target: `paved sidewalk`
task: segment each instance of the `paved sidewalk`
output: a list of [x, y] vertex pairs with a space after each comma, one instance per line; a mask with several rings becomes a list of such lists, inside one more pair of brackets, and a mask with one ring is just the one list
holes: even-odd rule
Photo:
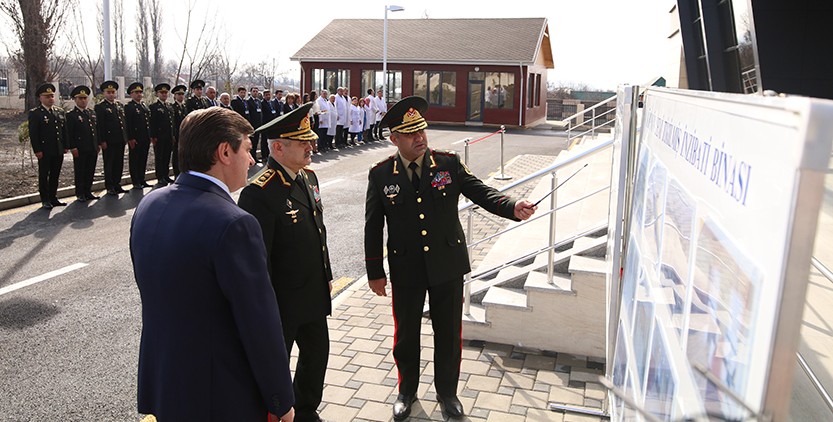
[[[578, 356], [547, 352], [541, 353], [512, 346], [465, 340], [458, 393], [468, 416], [463, 420], [478, 421], [599, 421], [601, 418], [551, 412], [547, 408], [549, 402], [569, 403], [602, 409], [606, 402], [604, 389], [594, 381], [604, 370], [604, 365]], [[329, 421], [392, 421], [392, 404], [396, 397], [397, 373], [392, 355], [393, 331], [390, 297], [378, 297], [367, 289], [366, 279], [361, 279], [334, 300], [334, 313], [329, 320], [331, 348], [323, 402], [319, 410], [322, 418]], [[424, 318], [422, 328], [422, 370], [418, 395], [410, 420], [444, 420], [434, 396], [433, 347], [431, 322]], [[296, 364], [294, 351], [292, 367]]]

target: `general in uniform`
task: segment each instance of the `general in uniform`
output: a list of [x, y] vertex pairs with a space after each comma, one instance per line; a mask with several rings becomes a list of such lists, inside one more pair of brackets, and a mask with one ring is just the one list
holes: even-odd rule
[[67, 120], [66, 127], [68, 147], [73, 155], [73, 161], [77, 201], [85, 201], [99, 198], [91, 192], [98, 155], [100, 149], [97, 132], [96, 113], [88, 108], [88, 98], [91, 91], [89, 87], [83, 85], [75, 87], [70, 94], [77, 105], [67, 113]]
[[121, 186], [124, 162], [124, 150], [127, 137], [125, 129], [125, 118], [123, 105], [114, 99], [119, 85], [113, 81], [104, 81], [100, 87], [105, 99], [95, 106], [99, 139], [102, 152], [104, 168], [105, 187], [109, 195], [115, 195], [126, 192]]
[[169, 177], [169, 170], [171, 158], [174, 135], [174, 111], [172, 106], [167, 103], [168, 94], [171, 88], [169, 84], [165, 83], [161, 83], [154, 87], [158, 100], [149, 106], [150, 112], [150, 118], [149, 133], [151, 142], [154, 146], [155, 164], [155, 175], [160, 186], [165, 186], [174, 181]]
[[195, 110], [202, 109], [210, 107], [207, 99], [202, 96], [203, 89], [205, 86], [205, 82], [199, 79], [195, 79], [190, 85], [191, 90], [193, 95], [186, 101], [187, 112], [189, 113]]
[[126, 123], [127, 135], [129, 150], [129, 170], [134, 189], [140, 189], [151, 186], [145, 182], [145, 176], [150, 145], [149, 127], [150, 121], [150, 111], [146, 105], [142, 103], [143, 93], [143, 84], [135, 82], [128, 87], [128, 91], [132, 99], [124, 108]]
[[291, 351], [294, 342], [299, 350], [294, 382], [296, 421], [320, 421], [316, 410], [321, 403], [329, 350], [329, 338], [326, 317], [331, 314], [331, 273], [323, 215], [323, 209], [318, 180], [314, 172], [304, 167], [311, 162], [311, 144], [318, 138], [310, 129], [308, 115], [311, 103], [272, 121], [258, 130], [269, 139], [270, 155], [266, 169], [240, 193], [239, 206], [256, 217], [262, 229], [272, 283], [280, 310], [287, 353]]
[[408, 416], [417, 393], [420, 369], [420, 332], [425, 296], [429, 296], [430, 316], [434, 334], [434, 369], [437, 398], [445, 415], [459, 418], [465, 413], [457, 395], [461, 356], [461, 334], [463, 275], [471, 271], [465, 236], [458, 215], [458, 201], [461, 194], [488, 211], [502, 217], [516, 220], [528, 218], [534, 211], [534, 206], [527, 201], [513, 201], [471, 174], [454, 151], [430, 150], [425, 130], [427, 123], [423, 117], [429, 105], [422, 97], [408, 97], [394, 105], [381, 122], [381, 126], [390, 128], [392, 141], [399, 151], [370, 169], [366, 200], [365, 243], [366, 265], [370, 288], [378, 295], [385, 296], [387, 280], [383, 265], [383, 227], [387, 222], [387, 246], [395, 329], [393, 353], [399, 373], [399, 394], [393, 406], [394, 419], [401, 420]]
[[172, 165], [174, 177], [178, 176], [180, 172], [178, 150], [180, 129], [182, 122], [187, 114], [187, 107], [184, 101], [185, 93], [187, 89], [185, 85], [178, 85], [173, 88], [174, 100], [172, 107], [174, 119], [174, 136], [172, 146]]
[[38, 170], [39, 192], [43, 208], [50, 209], [56, 206], [62, 206], [67, 205], [57, 199], [57, 191], [64, 155], [66, 151], [65, 113], [63, 109], [54, 106], [54, 97], [55, 89], [54, 85], [46, 83], [39, 86], [35, 93], [39, 97], [40, 105], [30, 110], [28, 116], [28, 123], [31, 146], [38, 160]]

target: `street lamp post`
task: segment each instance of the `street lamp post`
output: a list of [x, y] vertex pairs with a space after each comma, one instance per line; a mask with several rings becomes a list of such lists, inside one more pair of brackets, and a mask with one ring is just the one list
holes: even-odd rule
[[383, 82], [382, 87], [385, 98], [385, 101], [388, 101], [387, 82], [387, 38], [388, 28], [387, 20], [388, 11], [393, 12], [403, 11], [405, 7], [393, 5], [386, 5], [385, 10], [383, 28]]

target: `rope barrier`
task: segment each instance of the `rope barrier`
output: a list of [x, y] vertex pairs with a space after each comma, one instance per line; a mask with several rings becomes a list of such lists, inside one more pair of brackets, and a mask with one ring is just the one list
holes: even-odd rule
[[482, 137], [475, 140], [469, 142], [468, 144], [471, 145], [486, 139], [497, 134], [501, 133], [503, 130], [504, 129], [499, 129], [499, 130], [495, 132]]

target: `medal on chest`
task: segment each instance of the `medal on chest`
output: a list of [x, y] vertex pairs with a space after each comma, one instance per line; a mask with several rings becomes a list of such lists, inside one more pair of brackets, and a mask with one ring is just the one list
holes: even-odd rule
[[452, 180], [449, 171], [438, 171], [432, 180], [431, 185], [439, 190], [444, 189], [446, 185], [452, 184]]

